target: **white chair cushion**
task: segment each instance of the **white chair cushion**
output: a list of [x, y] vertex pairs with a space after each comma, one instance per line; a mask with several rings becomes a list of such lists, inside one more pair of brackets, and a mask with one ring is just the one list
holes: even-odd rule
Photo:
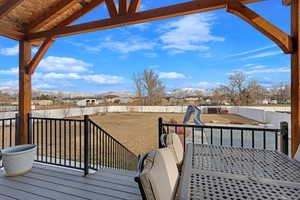
[[178, 135], [174, 133], [170, 134], [168, 134], [166, 140], [167, 147], [169, 148], [173, 155], [176, 163], [180, 167], [183, 161], [184, 151], [182, 145], [182, 144]]
[[295, 160], [300, 161], [300, 146], [299, 144], [298, 149], [294, 157]]
[[155, 150], [151, 151], [144, 162], [144, 168], [140, 176], [141, 183], [146, 196], [148, 200], [169, 200], [173, 199], [176, 193], [176, 189], [179, 176], [175, 161], [169, 149], [163, 148], [164, 149]]

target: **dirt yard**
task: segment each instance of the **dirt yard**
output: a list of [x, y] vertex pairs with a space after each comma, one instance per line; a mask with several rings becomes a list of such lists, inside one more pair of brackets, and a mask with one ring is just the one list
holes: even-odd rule
[[[185, 114], [163, 113], [103, 113], [90, 117], [109, 133], [116, 138], [123, 144], [135, 153], [138, 154], [145, 152], [157, 147], [158, 123], [158, 118], [161, 117], [166, 121], [173, 119], [177, 120], [177, 122], [181, 123]], [[220, 115], [222, 114], [203, 114], [202, 117], [205, 123], [211, 123], [234, 124], [250, 124], [254, 125], [258, 124], [256, 121], [244, 118], [237, 115], [226, 114]]]

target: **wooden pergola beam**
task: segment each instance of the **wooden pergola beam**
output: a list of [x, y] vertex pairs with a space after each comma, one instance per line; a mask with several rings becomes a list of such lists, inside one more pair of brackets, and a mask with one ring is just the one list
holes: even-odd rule
[[27, 66], [26, 70], [29, 75], [33, 74], [38, 65], [42, 59], [43, 57], [51, 46], [55, 41], [55, 38], [47, 38], [49, 39], [45, 40], [41, 47], [39, 49], [35, 56], [31, 61], [29, 65]]
[[65, 11], [71, 7], [75, 4], [80, 2], [80, 0], [63, 0], [65, 1], [60, 1], [48, 11], [41, 16], [37, 18], [35, 22], [32, 22], [27, 28], [26, 26], [25, 32], [36, 32], [48, 23], [54, 19], [61, 13]]
[[128, 10], [128, 14], [131, 15], [137, 12], [140, 7], [141, 3], [141, 0], [131, 0]]
[[128, 11], [128, 0], [119, 0], [119, 13], [117, 14], [122, 15], [126, 15]]
[[7, 0], [5, 4], [0, 7], [0, 18], [1, 18], [6, 15], [13, 9], [18, 6], [18, 5], [24, 1], [25, 0]]
[[282, 49], [284, 53], [288, 54], [293, 52], [292, 39], [289, 35], [284, 32], [268, 21], [246, 6], [238, 0], [229, 0], [227, 6], [227, 11], [241, 18], [245, 21], [247, 22], [259, 31], [261, 32], [273, 41]]
[[105, 0], [106, 4], [110, 17], [116, 17], [118, 14], [117, 8], [116, 8], [114, 0]]
[[[118, 16], [111, 18], [81, 24], [60, 28], [58, 28], [46, 31], [28, 34], [26, 38], [31, 41], [34, 40], [43, 40], [49, 37], [60, 37], [73, 35], [83, 33], [108, 29], [129, 25], [147, 22], [164, 19], [191, 14], [213, 10], [224, 8], [226, 7], [227, 1], [225, 0], [212, 0], [210, 1], [197, 0], [189, 2], [174, 5], [135, 13], [134, 15]], [[262, 0], [243, 0], [243, 3], [251, 3], [260, 1]]]
[[19, 41], [22, 40], [25, 35], [25, 34], [18, 31], [12, 30], [8, 28], [1, 25], [0, 28], [0, 35], [11, 39]]
[[300, 38], [299, 34], [300, 30], [300, 19], [299, 21], [300, 13], [300, 4], [299, 0], [293, 0], [291, 3], [291, 34], [293, 38], [293, 42], [295, 47], [295, 51], [292, 53], [291, 60], [291, 131], [291, 155], [294, 156], [300, 143]]

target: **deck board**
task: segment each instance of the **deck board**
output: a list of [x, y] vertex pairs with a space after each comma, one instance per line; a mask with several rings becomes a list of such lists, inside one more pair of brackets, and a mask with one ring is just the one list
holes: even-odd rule
[[133, 180], [134, 172], [123, 171], [119, 170], [109, 169], [100, 170], [94, 174], [89, 175], [85, 177], [83, 176], [83, 172], [75, 170], [35, 163], [32, 171], [22, 176], [14, 177], [6, 177], [2, 170], [0, 174], [0, 199], [7, 200], [47, 200], [51, 199], [60, 200], [133, 200], [139, 200], [141, 199], [137, 184]]

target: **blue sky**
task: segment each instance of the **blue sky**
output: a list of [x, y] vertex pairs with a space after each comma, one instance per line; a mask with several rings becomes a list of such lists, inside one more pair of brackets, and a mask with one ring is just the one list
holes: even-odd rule
[[[249, 79], [256, 79], [265, 87], [278, 86], [281, 82], [290, 83], [290, 56], [285, 54], [271, 41], [239, 18], [228, 13], [223, 9], [215, 11], [137, 25], [62, 38], [58, 39], [45, 56], [33, 77], [33, 87], [42, 90], [59, 90], [92, 93], [99, 93], [113, 91], [134, 91], [132, 79], [133, 73], [141, 72], [145, 69], [151, 69], [159, 73], [161, 79], [165, 84], [168, 91], [178, 88], [213, 88], [225, 83], [229, 75], [235, 71], [243, 71]], [[0, 87], [17, 87], [18, 83], [17, 69], [18, 63], [18, 43], [0, 36]], [[275, 0], [270, 0], [263, 2], [251, 4], [250, 7], [289, 34], [289, 22], [290, 16], [289, 7], [281, 6], [281, 1]], [[106, 6], [101, 6], [75, 23], [80, 23], [108, 17]], [[189, 0], [173, 0], [163, 1], [164, 4], [160, 4], [153, 0], [144, 0], [141, 8], [142, 10], [154, 8], [170, 4], [184, 2]]]

